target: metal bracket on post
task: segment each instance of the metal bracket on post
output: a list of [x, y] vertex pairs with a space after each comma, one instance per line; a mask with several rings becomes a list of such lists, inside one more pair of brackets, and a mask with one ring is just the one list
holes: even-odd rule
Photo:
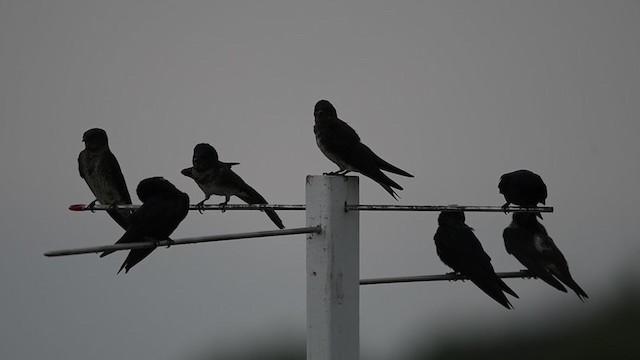
[[359, 360], [359, 211], [346, 211], [345, 205], [359, 205], [359, 184], [358, 177], [332, 176], [310, 176], [306, 180], [306, 202], [307, 226], [321, 226], [321, 232], [307, 235], [306, 257], [307, 263], [307, 360]]

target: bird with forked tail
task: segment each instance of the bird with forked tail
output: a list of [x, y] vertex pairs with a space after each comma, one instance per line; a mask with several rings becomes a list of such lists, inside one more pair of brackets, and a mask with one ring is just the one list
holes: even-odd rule
[[314, 131], [317, 145], [325, 156], [339, 167], [339, 171], [327, 173], [331, 175], [343, 175], [351, 171], [356, 171], [375, 181], [397, 200], [398, 196], [394, 190], [404, 190], [401, 186], [391, 179], [381, 171], [385, 171], [408, 177], [414, 177], [411, 174], [389, 163], [378, 156], [367, 146], [363, 144], [354, 129], [337, 117], [336, 110], [328, 100], [320, 100], [315, 104], [314, 113], [315, 120]]
[[573, 290], [583, 302], [588, 296], [586, 292], [575, 282], [570, 273], [566, 259], [548, 234], [545, 228], [537, 219], [535, 213], [514, 213], [512, 223], [502, 232], [507, 252], [515, 257], [534, 275], [553, 287], [563, 292], [567, 292], [565, 285]]
[[[232, 170], [231, 167], [239, 163], [227, 163], [219, 161], [217, 151], [210, 144], [200, 143], [194, 147], [192, 162], [194, 166], [181, 170], [182, 174], [193, 179], [205, 194], [205, 198], [197, 204], [200, 213], [205, 201], [209, 199], [211, 195], [225, 196], [225, 201], [219, 205], [223, 207], [229, 202], [231, 196], [236, 196], [248, 204], [269, 204], [262, 195], [261, 195]], [[265, 212], [275, 225], [280, 229], [284, 228], [283, 222], [273, 209], [267, 209]]]
[[[131, 215], [131, 225], [115, 244], [142, 242], [148, 241], [157, 242], [170, 239], [169, 237], [187, 215], [189, 208], [189, 197], [164, 178], [160, 177], [153, 177], [142, 180], [135, 191], [143, 204]], [[117, 273], [124, 269], [126, 273], [134, 266], [148, 256], [156, 247], [131, 250]], [[108, 255], [114, 251], [102, 252], [101, 257]]]
[[491, 259], [482, 247], [480, 242], [475, 235], [472, 228], [465, 223], [465, 214], [461, 211], [442, 211], [438, 218], [439, 226], [434, 237], [438, 256], [447, 266], [451, 267], [454, 271], [467, 277], [484, 292], [507, 309], [513, 308], [504, 293], [506, 293], [518, 299], [517, 294], [505, 284], [502, 279], [497, 276], [491, 263]]
[[[86, 208], [92, 209], [95, 203], [98, 202], [103, 205], [111, 206], [127, 204], [131, 204], [131, 198], [125, 180], [118, 162], [116, 158], [109, 148], [107, 134], [103, 129], [97, 128], [93, 128], [84, 132], [82, 140], [85, 144], [85, 149], [80, 152], [78, 159], [79, 174], [86, 182], [96, 199], [91, 202]], [[125, 209], [111, 209], [106, 211], [117, 224], [126, 230], [130, 224], [130, 220], [131, 210]]]

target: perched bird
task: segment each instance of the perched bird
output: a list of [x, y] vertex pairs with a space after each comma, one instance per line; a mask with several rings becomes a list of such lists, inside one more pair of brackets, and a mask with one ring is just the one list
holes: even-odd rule
[[437, 253], [441, 260], [456, 272], [467, 277], [484, 292], [503, 306], [509, 309], [513, 307], [506, 297], [504, 292], [518, 298], [517, 294], [506, 285], [496, 274], [491, 264], [491, 259], [483, 249], [480, 242], [475, 235], [472, 228], [465, 224], [465, 214], [461, 211], [442, 211], [438, 218], [439, 227], [434, 237]]
[[568, 292], [562, 283], [572, 289], [583, 302], [588, 296], [573, 279], [569, 271], [569, 267], [565, 258], [548, 234], [544, 226], [539, 223], [534, 213], [514, 213], [512, 223], [502, 232], [507, 252], [515, 257], [534, 275], [560, 291]]
[[[528, 170], [519, 170], [502, 175], [499, 182], [498, 186], [500, 193], [504, 195], [506, 202], [503, 206], [503, 210], [512, 203], [524, 207], [535, 207], [540, 203], [545, 204], [547, 196], [547, 187], [540, 176]], [[539, 212], [537, 215], [542, 218]]]
[[316, 103], [314, 110], [315, 123], [314, 131], [318, 147], [327, 158], [339, 166], [339, 170], [327, 174], [333, 174], [343, 175], [351, 171], [356, 171], [370, 178], [379, 184], [397, 200], [398, 196], [393, 189], [403, 190], [403, 188], [384, 174], [381, 170], [408, 177], [414, 176], [390, 164], [378, 156], [367, 146], [360, 141], [360, 137], [348, 124], [337, 117], [336, 110], [328, 100], [321, 100]]
[[[137, 187], [136, 192], [142, 204], [130, 217], [131, 222], [130, 226], [116, 244], [152, 241], [156, 243], [163, 240], [169, 240], [170, 235], [187, 215], [189, 207], [189, 196], [177, 189], [172, 183], [161, 177], [153, 177], [142, 180]], [[155, 248], [150, 248], [131, 250], [120, 268], [119, 272], [123, 269], [127, 272], [151, 253]], [[107, 251], [100, 256], [104, 257], [114, 251]]]
[[[89, 204], [88, 208], [92, 209], [96, 201], [103, 205], [114, 206], [114, 205], [131, 204], [131, 200], [123, 174], [116, 158], [110, 150], [108, 144], [107, 133], [102, 129], [94, 128], [85, 132], [82, 140], [85, 144], [85, 149], [81, 151], [78, 158], [79, 172], [81, 177], [85, 180], [96, 199]], [[122, 228], [126, 230], [130, 224], [129, 218], [131, 214], [131, 210], [121, 209], [114, 209], [106, 211]]]
[[[225, 201], [219, 204], [223, 207], [224, 213], [224, 206], [228, 204], [231, 196], [235, 195], [248, 204], [268, 204], [264, 197], [246, 183], [230, 168], [239, 163], [227, 163], [219, 161], [217, 152], [211, 145], [204, 143], [195, 145], [192, 159], [193, 167], [187, 168], [181, 171], [182, 174], [193, 179], [205, 194], [205, 198], [200, 202], [197, 205], [201, 212], [205, 201], [209, 199], [211, 195], [219, 195], [225, 197]], [[272, 221], [278, 228], [283, 229], [284, 227], [283, 223], [275, 211], [270, 208], [264, 211]]]

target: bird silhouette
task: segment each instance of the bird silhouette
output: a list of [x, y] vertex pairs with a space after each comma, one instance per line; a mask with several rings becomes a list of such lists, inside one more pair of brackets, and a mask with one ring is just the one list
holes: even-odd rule
[[[169, 236], [187, 215], [189, 207], [189, 197], [164, 178], [160, 177], [153, 177], [142, 180], [135, 191], [143, 204], [131, 215], [131, 225], [115, 244], [142, 242], [148, 241], [156, 243], [163, 240], [170, 240]], [[126, 274], [134, 266], [148, 256], [156, 247], [131, 250], [117, 273], [124, 269]], [[106, 251], [100, 257], [104, 257], [114, 251]]]
[[[231, 196], [236, 196], [248, 204], [269, 204], [262, 195], [261, 195], [232, 170], [231, 167], [239, 163], [227, 163], [219, 161], [217, 151], [210, 145], [205, 143], [201, 143], [194, 146], [193, 157], [193, 167], [187, 168], [181, 171], [182, 174], [193, 179], [205, 194], [205, 198], [197, 204], [200, 212], [202, 212], [203, 204], [213, 195], [225, 196], [225, 201], [219, 205], [224, 208], [228, 203]], [[271, 209], [264, 210], [267, 215], [278, 228], [283, 229], [284, 226], [282, 221], [275, 211]]]
[[544, 226], [538, 222], [535, 213], [514, 213], [512, 223], [502, 232], [507, 252], [512, 255], [534, 275], [560, 291], [567, 292], [565, 285], [573, 290], [583, 302], [588, 296], [585, 291], [575, 282], [570, 273], [566, 259], [548, 234]]
[[491, 259], [482, 247], [480, 242], [475, 235], [472, 228], [465, 223], [465, 214], [461, 211], [442, 211], [438, 218], [439, 226], [434, 237], [437, 253], [441, 260], [456, 272], [467, 277], [484, 292], [507, 309], [513, 308], [504, 293], [518, 298], [517, 294], [511, 289], [497, 276], [491, 263]]
[[[107, 134], [103, 129], [94, 128], [84, 132], [82, 141], [85, 143], [85, 149], [80, 152], [78, 159], [79, 172], [81, 176], [86, 182], [96, 199], [89, 204], [87, 208], [92, 209], [96, 202], [105, 205], [111, 206], [127, 204], [131, 204], [131, 200], [123, 174], [116, 158], [109, 148]], [[111, 209], [106, 211], [113, 219], [116, 223], [126, 230], [130, 224], [129, 218], [131, 214], [131, 210], [125, 209]]]
[[[545, 204], [547, 196], [547, 187], [540, 176], [528, 170], [518, 170], [513, 172], [502, 175], [499, 182], [498, 186], [500, 193], [504, 195], [506, 202], [503, 206], [504, 210], [511, 204], [515, 204], [524, 207], [535, 207], [540, 203]], [[538, 217], [542, 218], [541, 213], [537, 213]]]
[[403, 190], [401, 186], [387, 176], [382, 170], [411, 178], [411, 174], [387, 162], [375, 154], [369, 147], [362, 143], [354, 129], [337, 117], [336, 110], [328, 100], [320, 100], [315, 104], [314, 113], [315, 120], [314, 131], [317, 145], [325, 156], [339, 167], [338, 171], [326, 174], [335, 175], [343, 175], [351, 171], [356, 171], [375, 181], [397, 200], [398, 196], [394, 189]]

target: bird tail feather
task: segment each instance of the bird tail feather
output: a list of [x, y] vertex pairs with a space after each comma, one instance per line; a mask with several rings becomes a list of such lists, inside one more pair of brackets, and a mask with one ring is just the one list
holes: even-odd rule
[[124, 269], [127, 274], [130, 269], [140, 262], [150, 254], [156, 248], [151, 248], [149, 249], [145, 249], [131, 250], [123, 263], [119, 269], [118, 274]]
[[469, 278], [474, 284], [489, 296], [503, 306], [508, 309], [512, 309], [513, 307], [506, 297], [499, 284], [499, 283], [491, 281], [487, 279], [474, 276]]
[[387, 162], [379, 157], [377, 157], [376, 162], [380, 169], [389, 172], [399, 175], [412, 178], [415, 177], [411, 174]]
[[[249, 204], [268, 204], [265, 198], [261, 195], [253, 188], [247, 185], [243, 192], [237, 195], [240, 199]], [[284, 226], [282, 221], [275, 211], [276, 210], [268, 209], [264, 211], [271, 220], [278, 228], [283, 229]]]

